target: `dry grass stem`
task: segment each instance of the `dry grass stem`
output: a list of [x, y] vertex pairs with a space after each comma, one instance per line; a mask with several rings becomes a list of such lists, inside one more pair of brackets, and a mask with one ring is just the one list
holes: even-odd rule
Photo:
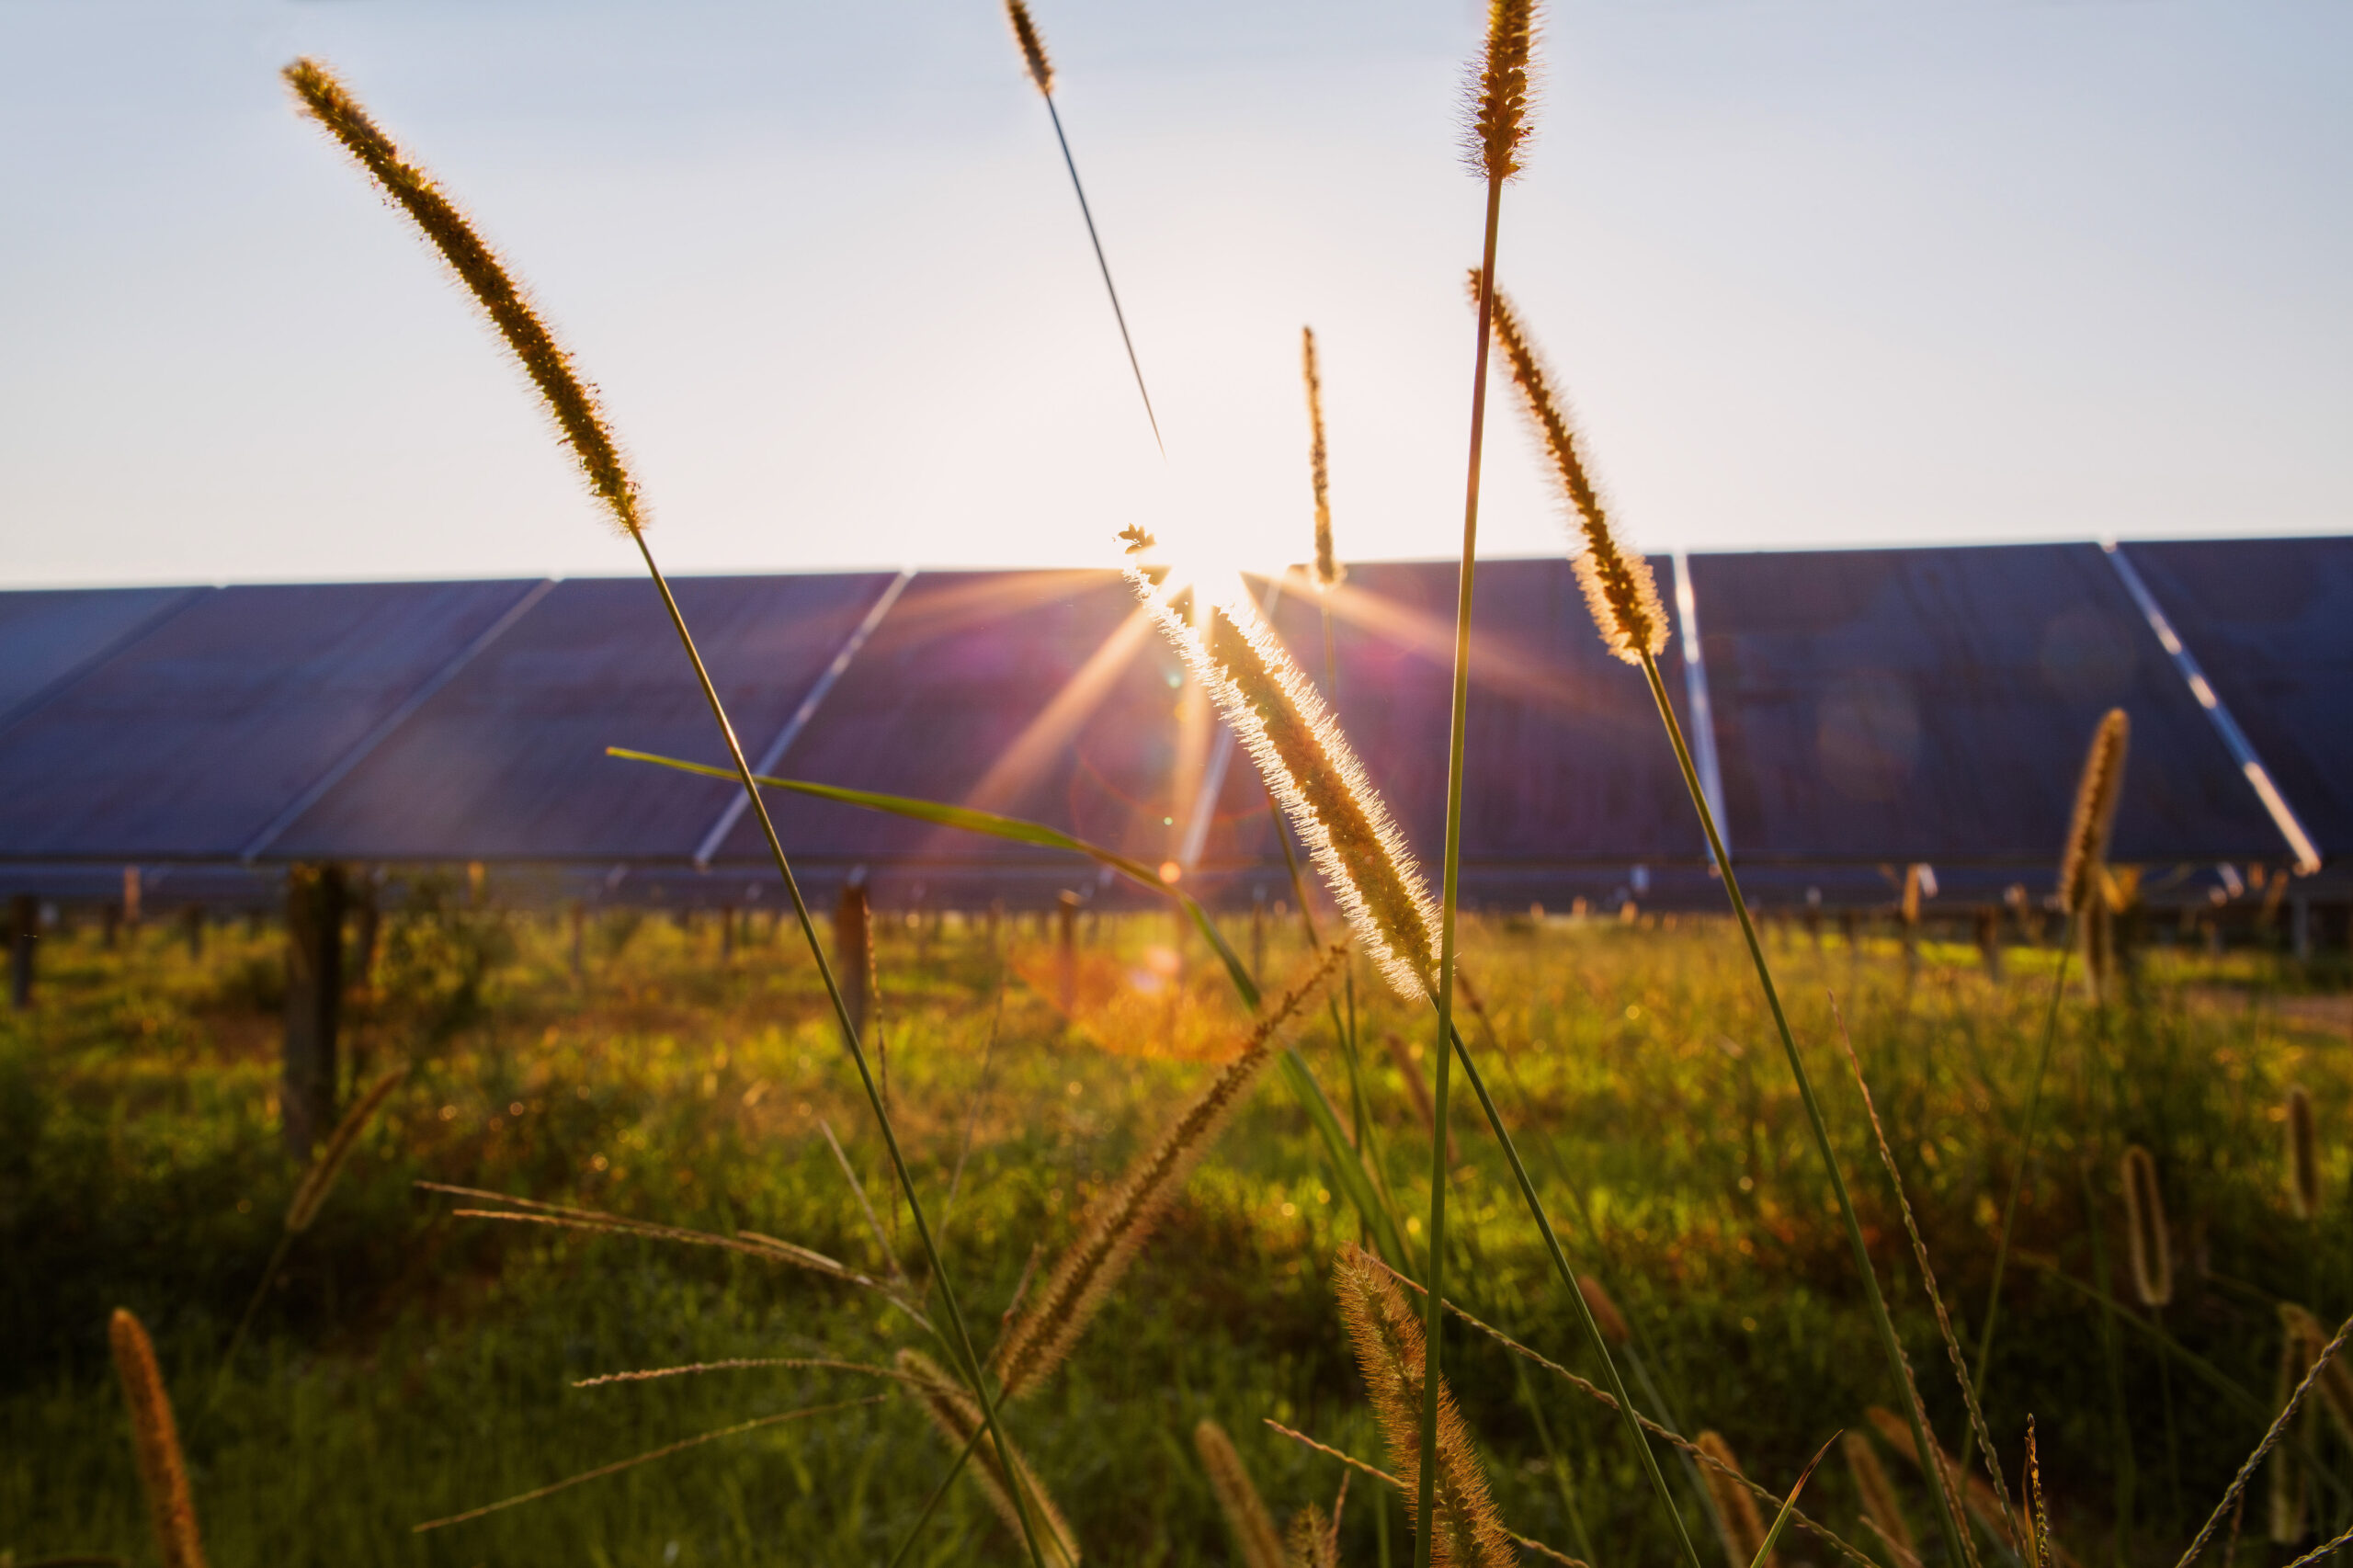
[[342, 1119], [307, 1172], [288, 1209], [284, 1228], [290, 1233], [300, 1233], [309, 1227], [334, 1186], [370, 1119], [404, 1078], [408, 1070], [404, 1064], [381, 1077]]
[[1245, 1568], [1286, 1568], [1286, 1547], [1271, 1516], [1225, 1430], [1214, 1420], [1203, 1419], [1195, 1427], [1194, 1442]]
[[1996, 1532], [2016, 1550], [2020, 1538], [2000, 1465], [1970, 1370], [1939, 1290], [1927, 1247], [1842, 1012], [1834, 994], [1829, 1000], [1841, 1041], [1863, 1104], [1878, 1153], [1892, 1185], [1909, 1242], [1970, 1419], [1972, 1443], [1981, 1454], [1998, 1509]]
[[1006, 0], [1006, 14], [1033, 83], [1041, 94], [1051, 96], [1053, 71], [1038, 29], [1023, 0]]
[[2129, 745], [2130, 720], [2122, 709], [2112, 709], [2103, 717], [2094, 735], [2080, 778], [2059, 873], [2058, 894], [2063, 907], [2082, 915], [2094, 901], [2106, 858], [2121, 791]]
[[733, 1370], [777, 1369], [849, 1371], [902, 1382], [913, 1381], [906, 1374], [871, 1363], [820, 1358], [738, 1358], [708, 1362], [607, 1373], [574, 1381], [573, 1389], [586, 1389], [621, 1383], [647, 1381], [679, 1376]]
[[1314, 335], [1312, 327], [1302, 327], [1302, 374], [1311, 429], [1310, 462], [1314, 507], [1314, 577], [1319, 589], [1326, 592], [1337, 585], [1346, 574], [1336, 559], [1328, 491], [1327, 452], [1321, 397], [1320, 369]]
[[163, 1568], [203, 1568], [206, 1562], [172, 1406], [148, 1335], [139, 1319], [126, 1309], [117, 1309], [110, 1319], [108, 1338], [129, 1413], [138, 1471]]
[[[1605, 642], [1620, 660], [1635, 665], [1665, 650], [1669, 625], [1648, 561], [1619, 542], [1604, 503], [1585, 465], [1577, 434], [1540, 351], [1526, 333], [1508, 297], [1498, 287], [1492, 303], [1492, 333], [1508, 365], [1528, 423], [1551, 460], [1572, 520], [1584, 546], [1574, 561], [1589, 608]], [[1472, 303], [1478, 304], [1479, 276], [1469, 275]]]
[[646, 521], [642, 501], [591, 385], [582, 378], [529, 297], [457, 205], [376, 126], [363, 107], [322, 62], [305, 57], [282, 73], [302, 107], [357, 161], [438, 250], [489, 317], [541, 393], [592, 491], [624, 531], [637, 536]]
[[[982, 1430], [982, 1415], [971, 1394], [919, 1351], [904, 1347], [896, 1354], [898, 1365], [913, 1381], [926, 1409], [953, 1448], [970, 1449], [973, 1464], [993, 1506], [1017, 1538], [1024, 1533], [1022, 1517], [995, 1445], [975, 1442]], [[1014, 1468], [1014, 1482], [1029, 1509], [1029, 1524], [1048, 1568], [1075, 1568], [1081, 1558], [1074, 1535], [1060, 1510], [1040, 1486], [1026, 1460], [1004, 1437], [1000, 1428], [999, 1437]]]
[[1725, 1438], [1712, 1430], [1700, 1432], [1695, 1445], [1716, 1462], [1703, 1472], [1719, 1533], [1732, 1568], [1775, 1568], [1776, 1556], [1757, 1561], [1766, 1542], [1766, 1527], [1753, 1496], [1745, 1486], [1745, 1477]]
[[[2281, 1314], [2283, 1330], [2279, 1382], [2280, 1407], [2260, 1443], [2243, 1462], [2224, 1494], [2175, 1567], [2187, 1568], [2206, 1548], [2226, 1516], [2230, 1515], [2254, 1472], [2279, 1444], [2325, 1365], [2333, 1364], [2353, 1333], [2353, 1318], [2348, 1318], [2325, 1345], [2314, 1350], [2295, 1319], [2284, 1310]], [[2302, 1480], [2300, 1473], [2293, 1479], [2300, 1492]], [[2273, 1478], [2276, 1490], [2280, 1479], [2276, 1471]]]
[[2169, 1304], [2173, 1294], [2174, 1274], [2166, 1215], [2154, 1158], [2144, 1148], [2133, 1144], [2121, 1156], [2120, 1176], [2124, 1195], [2129, 1263], [2135, 1291], [2143, 1306], [2154, 1310]]
[[419, 1534], [472, 1520], [540, 1499], [564, 1490], [723, 1438], [789, 1422], [879, 1403], [890, 1396], [877, 1395], [773, 1414], [701, 1434], [579, 1473], [516, 1496], [412, 1527], [412, 1533]]
[[1509, 180], [1521, 170], [1520, 153], [1529, 131], [1529, 117], [1532, 103], [1531, 70], [1536, 27], [1535, 0], [1491, 0], [1486, 46], [1474, 83], [1473, 113], [1464, 151], [1471, 167], [1493, 184]]
[[1242, 1103], [1251, 1084], [1271, 1058], [1278, 1036], [1334, 974], [1347, 949], [1336, 944], [1327, 949], [1311, 973], [1261, 1017], [1235, 1057], [1222, 1067], [1150, 1149], [1135, 1161], [1109, 1194], [1093, 1207], [1077, 1237], [1057, 1264], [1035, 1304], [1003, 1337], [993, 1361], [1006, 1400], [1016, 1399], [1045, 1379], [1064, 1359], [1191, 1172]]
[[2315, 1389], [2322, 1408], [2348, 1444], [2353, 1444], [2353, 1374], [2338, 1357], [2328, 1353], [2328, 1336], [2322, 1324], [2299, 1304], [2281, 1301], [2278, 1308], [2284, 1333], [2298, 1345], [2299, 1361], [2317, 1370]]
[[1205, 628], [1197, 630], [1144, 573], [1131, 565], [1127, 575], [1135, 591], [1244, 744], [1367, 950], [1401, 997], [1415, 1002], [1435, 994], [1438, 911], [1405, 841], [1314, 687], [1246, 597], [1211, 605]]
[[[1334, 1287], [1392, 1463], [1402, 1475], [1409, 1519], [1418, 1509], [1425, 1358], [1423, 1328], [1388, 1269], [1352, 1244], [1344, 1244], [1334, 1263]], [[1453, 1396], [1441, 1379], [1438, 1383], [1434, 1519], [1428, 1521], [1430, 1563], [1449, 1568], [1502, 1568], [1512, 1561], [1508, 1539], [1488, 1493], [1486, 1478]]]
[[2318, 1217], [2322, 1201], [2314, 1120], [2309, 1094], [2302, 1085], [2290, 1088], [2284, 1104], [2288, 1187], [2290, 1210], [2298, 1220], [2310, 1220]]
[[1898, 1568], [1915, 1568], [1919, 1562], [1915, 1540], [1893, 1485], [1870, 1439], [1860, 1433], [1849, 1431], [1840, 1436], [1841, 1451], [1854, 1483], [1868, 1522], [1890, 1547]]

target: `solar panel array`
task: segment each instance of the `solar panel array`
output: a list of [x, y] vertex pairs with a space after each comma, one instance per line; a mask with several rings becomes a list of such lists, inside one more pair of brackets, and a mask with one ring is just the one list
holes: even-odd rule
[[[725, 756], [650, 583], [596, 579], [0, 593], [0, 891], [98, 899], [135, 863], [158, 898], [239, 903], [286, 862], [494, 863], [550, 889], [731, 903], [770, 887], [763, 842], [730, 785], [608, 758], [610, 744], [722, 764]], [[1831, 903], [1884, 900], [1889, 869], [1921, 861], [1972, 896], [2048, 877], [2091, 728], [2111, 705], [2132, 716], [2132, 759], [2115, 846], [2122, 861], [2285, 864], [2309, 847], [2334, 858], [2353, 842], [2353, 538], [1703, 555], [1660, 568], [1682, 603], [1661, 672], [1722, 812], [1733, 854], [1773, 900], [1821, 888]], [[1038, 571], [834, 574], [678, 579], [675, 588], [748, 753], [786, 776], [967, 804], [1043, 822], [1181, 874], [1227, 902], [1289, 892], [1264, 790], [1116, 573]], [[1706, 851], [1643, 678], [1600, 645], [1566, 562], [1483, 562], [1478, 578], [1463, 842], [1466, 897], [1488, 904], [1709, 896]], [[1362, 564], [1329, 597], [1293, 575], [1258, 585], [1272, 620], [1317, 682], [1334, 681], [1341, 723], [1414, 845], [1435, 846], [1442, 823], [1456, 567], [1413, 562]], [[817, 892], [862, 869], [888, 898], [1034, 903], [1094, 874], [1069, 858], [804, 798], [771, 797], [780, 836]]]

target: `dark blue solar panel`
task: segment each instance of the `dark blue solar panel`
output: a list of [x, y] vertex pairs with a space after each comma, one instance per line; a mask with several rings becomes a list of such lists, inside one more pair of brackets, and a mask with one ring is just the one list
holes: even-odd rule
[[[735, 789], [605, 756], [611, 744], [725, 767], [729, 757], [654, 585], [645, 577], [562, 582], [436, 694], [271, 846], [274, 858], [679, 860], [690, 856]], [[673, 590], [746, 749], [756, 759], [892, 578], [889, 573], [673, 579]]]
[[2306, 828], [2326, 854], [2342, 855], [2353, 847], [2353, 539], [2341, 538], [2136, 543], [2123, 548]]
[[209, 590], [195, 588], [136, 588], [129, 589], [37, 590], [0, 593], [0, 733], [72, 681], [75, 676]]
[[2088, 738], [2104, 710], [2122, 705], [2133, 721], [2130, 766], [2113, 851], [2122, 862], [2279, 857], [2280, 838], [2104, 556], [2090, 544], [1699, 556], [1690, 560], [1716, 717], [1735, 859], [2056, 862]]
[[0, 737], [0, 857], [130, 859], [234, 858], [269, 822], [531, 585], [504, 583], [241, 586], [209, 592], [78, 678]]
[[[1176, 658], [1142, 621], [1126, 584], [1113, 572], [925, 573], [916, 576], [783, 763], [783, 774], [831, 784], [972, 805], [1049, 824], [1155, 864], [1173, 850], [1169, 773], [1175, 737]], [[1044, 877], [1086, 880], [1087, 869], [1063, 856], [803, 798], [772, 795], [771, 808], [789, 851], [815, 869], [893, 860], [912, 863], [905, 874], [921, 878], [924, 866], [956, 861], [1036, 866]], [[721, 856], [741, 865], [767, 854], [748, 819], [735, 827]], [[715, 784], [705, 801], [725, 800]]]
[[[1599, 639], [1569, 562], [1545, 558], [1482, 562], [1476, 578], [1462, 846], [1466, 884], [1478, 883], [1478, 896], [1508, 903], [1544, 898], [1559, 867], [1705, 860], [1704, 842], [1643, 674], [1611, 656]], [[1458, 569], [1452, 562], [1358, 565], [1330, 598], [1341, 726], [1435, 882], [1443, 834]], [[1222, 809], [1235, 835], [1212, 846], [1248, 857], [1279, 856], [1265, 831], [1263, 797], [1240, 757]], [[1324, 675], [1321, 607], [1294, 574], [1274, 616], [1289, 644], [1321, 687]], [[1684, 706], [1684, 669], [1674, 640], [1660, 663], [1679, 715]]]

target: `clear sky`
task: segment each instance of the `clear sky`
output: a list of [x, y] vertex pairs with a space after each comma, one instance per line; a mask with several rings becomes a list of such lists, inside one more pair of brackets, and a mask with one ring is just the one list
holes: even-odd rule
[[[1164, 466], [1142, 419], [1047, 120], [993, 0], [0, 0], [0, 584], [621, 573], [632, 559], [601, 527], [522, 381], [420, 244], [289, 106], [274, 72], [297, 52], [323, 55], [484, 223], [598, 381], [637, 460], [673, 570], [1114, 562], [1113, 531], [1137, 518], [1273, 562], [1305, 554], [1309, 515], [1296, 334], [1312, 322], [1324, 346], [1336, 512], [1344, 557], [1440, 556], [1457, 548], [1472, 327], [1460, 278], [1475, 259], [1482, 192], [1456, 158], [1461, 80], [1483, 21], [1472, 0], [1037, 0], [1064, 114], [1169, 440]], [[1586, 0], [1551, 7], [1539, 139], [1505, 209], [1502, 274], [1574, 398], [1624, 525], [1649, 550], [2353, 529], [2353, 10], [2337, 0]], [[1508, 422], [1490, 447], [1486, 551], [1542, 553], [1563, 538], [1524, 436]]]

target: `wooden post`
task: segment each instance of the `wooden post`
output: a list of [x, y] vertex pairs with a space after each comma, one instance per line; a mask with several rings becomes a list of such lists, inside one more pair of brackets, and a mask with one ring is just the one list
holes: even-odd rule
[[1975, 915], [1976, 938], [1988, 979], [1997, 985], [2003, 982], [2004, 972], [2001, 937], [2001, 910], [1995, 906], [1984, 906], [1978, 909]]
[[28, 1009], [32, 1004], [35, 971], [35, 947], [39, 935], [39, 905], [35, 895], [21, 892], [10, 900], [10, 966], [12, 1006], [17, 1010]]
[[342, 928], [346, 904], [346, 879], [339, 866], [303, 864], [290, 869], [287, 885], [286, 1004], [280, 1119], [287, 1147], [298, 1158], [305, 1158], [335, 1122], [337, 1037], [343, 974]]
[[1254, 888], [1250, 931], [1251, 952], [1250, 971], [1254, 983], [1263, 986], [1265, 971], [1266, 928], [1267, 900], [1264, 886]]
[[571, 975], [575, 986], [585, 985], [585, 912], [584, 902], [575, 898], [569, 905], [569, 958]]
[[189, 961], [193, 964], [201, 962], [203, 955], [205, 913], [201, 905], [189, 905], [183, 911], [182, 921]]
[[1057, 894], [1057, 991], [1060, 1008], [1067, 1017], [1074, 1006], [1076, 981], [1076, 919], [1082, 898], [1076, 892], [1065, 889]]

